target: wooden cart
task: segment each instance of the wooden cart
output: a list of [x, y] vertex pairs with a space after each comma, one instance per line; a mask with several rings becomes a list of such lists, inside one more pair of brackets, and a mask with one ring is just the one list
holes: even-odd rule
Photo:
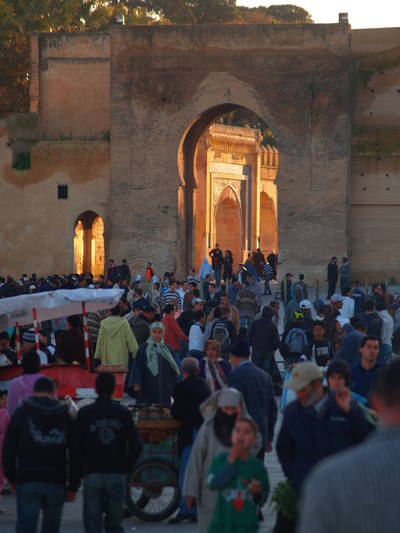
[[145, 407], [141, 406], [135, 406], [130, 408], [143, 443], [144, 449], [142, 457], [136, 465], [128, 481], [127, 500], [127, 506], [129, 511], [139, 518], [146, 521], [161, 521], [172, 515], [178, 507], [179, 501], [179, 461], [177, 449], [177, 435], [180, 424], [176, 419], [172, 418], [168, 410], [160, 406]]

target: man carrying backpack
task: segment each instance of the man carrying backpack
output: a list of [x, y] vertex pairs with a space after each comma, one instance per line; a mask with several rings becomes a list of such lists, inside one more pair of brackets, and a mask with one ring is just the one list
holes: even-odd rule
[[230, 308], [226, 306], [220, 306], [221, 315], [221, 319], [216, 320], [211, 330], [210, 338], [217, 341], [220, 345], [221, 355], [225, 360], [229, 360], [231, 346], [236, 336], [236, 331], [235, 327], [233, 323], [230, 319]]
[[310, 344], [312, 339], [312, 334], [304, 326], [304, 317], [302, 312], [295, 311], [291, 324], [284, 330], [280, 344], [280, 351], [282, 356], [290, 365], [298, 363], [301, 359], [301, 356], [308, 353]]

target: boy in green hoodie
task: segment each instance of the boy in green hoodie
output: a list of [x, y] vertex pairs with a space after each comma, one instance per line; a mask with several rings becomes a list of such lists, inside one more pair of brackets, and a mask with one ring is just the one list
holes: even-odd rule
[[258, 515], [259, 507], [264, 504], [268, 497], [270, 486], [267, 472], [263, 463], [251, 455], [251, 450], [256, 442], [257, 428], [254, 422], [247, 418], [241, 418], [236, 422], [232, 436], [232, 447], [229, 454], [225, 453], [219, 454], [212, 462], [208, 477], [209, 488], [219, 490], [213, 518], [208, 530], [209, 533], [235, 532], [246, 533], [258, 531]]

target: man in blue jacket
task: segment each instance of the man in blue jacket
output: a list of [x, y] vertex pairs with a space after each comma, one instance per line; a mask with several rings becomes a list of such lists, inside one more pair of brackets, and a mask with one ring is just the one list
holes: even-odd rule
[[348, 388], [344, 387], [334, 394], [323, 387], [323, 373], [315, 364], [308, 362], [296, 364], [286, 386], [296, 392], [297, 400], [289, 403], [285, 410], [283, 420], [276, 447], [278, 458], [286, 476], [292, 483], [296, 490], [300, 491], [303, 483], [312, 468], [324, 458], [361, 442], [372, 429], [355, 401], [351, 398], [351, 394]]
[[271, 377], [265, 371], [258, 368], [251, 363], [249, 359], [250, 355], [250, 342], [245, 338], [241, 337], [237, 337], [231, 347], [231, 363], [234, 368], [228, 377], [227, 385], [238, 390], [242, 393], [248, 411], [250, 415], [256, 423], [262, 437], [262, 448], [258, 456], [263, 461], [265, 451], [270, 452], [272, 449], [272, 442], [274, 433], [274, 429], [277, 418], [277, 409]]
[[345, 360], [351, 368], [357, 365], [360, 361], [360, 347], [366, 335], [366, 328], [363, 322], [359, 319], [354, 317], [350, 320], [351, 328], [349, 326], [348, 332], [342, 339], [339, 348], [334, 357], [334, 360]]
[[373, 336], [365, 336], [360, 346], [360, 359], [359, 363], [351, 368], [351, 390], [368, 400], [370, 390], [380, 370], [385, 367], [377, 362], [379, 351], [379, 342], [377, 337]]

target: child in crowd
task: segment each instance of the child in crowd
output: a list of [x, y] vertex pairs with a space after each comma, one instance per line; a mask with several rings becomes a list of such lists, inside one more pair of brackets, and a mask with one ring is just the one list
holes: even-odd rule
[[213, 518], [208, 533], [234, 532], [247, 533], [258, 531], [258, 515], [259, 509], [267, 500], [270, 489], [268, 475], [264, 465], [260, 460], [251, 455], [251, 449], [256, 444], [257, 427], [251, 419], [241, 418], [236, 422], [232, 436], [232, 445], [230, 453], [221, 453], [214, 458], [209, 471], [208, 482], [210, 488], [219, 491]]
[[[3, 443], [7, 428], [10, 418], [6, 407], [7, 403], [7, 391], [1, 389], [0, 394], [0, 458], [1, 460], [2, 455]], [[2, 465], [2, 461], [0, 460], [0, 512], [4, 514], [5, 510], [2, 506], [2, 492], [5, 486], [6, 480]]]
[[331, 344], [328, 339], [325, 338], [326, 330], [326, 326], [324, 322], [320, 321], [315, 321], [313, 327], [313, 338], [309, 346], [308, 353], [308, 360], [320, 367], [325, 367], [332, 358], [332, 348]]

